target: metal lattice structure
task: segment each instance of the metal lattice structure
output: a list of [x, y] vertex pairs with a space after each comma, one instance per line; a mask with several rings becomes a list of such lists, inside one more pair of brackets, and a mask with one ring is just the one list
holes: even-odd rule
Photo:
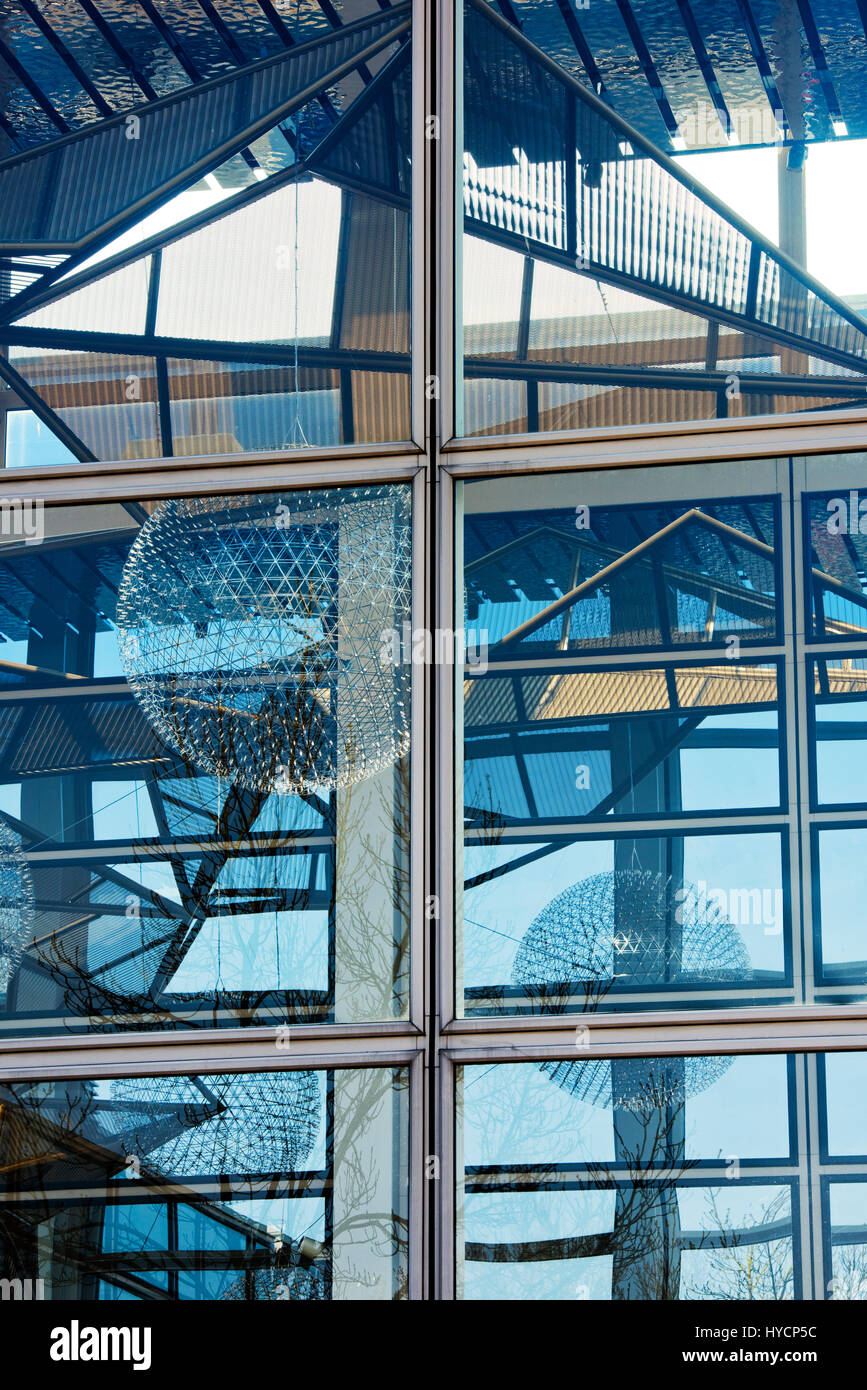
[[[638, 987], [672, 983], [691, 984], [742, 981], [750, 975], [750, 958], [739, 932], [712, 899], [684, 881], [678, 888], [671, 877], [636, 868], [588, 876], [556, 896], [535, 918], [520, 944], [513, 967], [513, 980], [531, 992], [585, 989], [595, 997], [618, 983]], [[542, 1064], [542, 1070], [570, 1095], [598, 1106], [644, 1110], [678, 1102], [712, 1085], [730, 1066], [730, 1058], [655, 1059], [652, 1071], [642, 1058], [636, 1063], [596, 1059]]]
[[554, 980], [573, 986], [621, 979], [636, 987], [672, 981], [685, 982], [743, 980], [749, 975], [750, 959], [739, 933], [713, 900], [685, 882], [678, 888], [671, 878], [648, 870], [630, 869], [597, 874], [581, 880], [556, 896], [533, 921], [519, 947], [512, 973], [516, 982], [530, 987]]
[[130, 553], [121, 584], [117, 613], [121, 663], [141, 708], [162, 738], [196, 767], [246, 787], [284, 793], [332, 789], [357, 783], [390, 765], [407, 750], [409, 734], [409, 670], [382, 663], [383, 635], [410, 616], [410, 502], [386, 489], [311, 491], [276, 498], [268, 512], [247, 496], [231, 499], [217, 512], [206, 498], [166, 502], [146, 522]]
[[731, 1057], [704, 1056], [680, 1058], [629, 1058], [616, 1060], [556, 1061], [542, 1063], [539, 1068], [560, 1088], [576, 1099], [607, 1110], [625, 1110], [644, 1116], [655, 1111], [664, 1111], [667, 1106], [681, 1106], [687, 1098], [710, 1088], [725, 1074], [732, 1062]]
[[[125, 1138], [125, 1146], [152, 1167], [166, 1173], [193, 1174], [293, 1172], [302, 1168], [312, 1151], [321, 1125], [321, 1094], [318, 1076], [312, 1071], [291, 1071], [195, 1078], [173, 1077], [148, 1078], [125, 1078], [112, 1083], [112, 1098], [137, 1107], [149, 1118], [141, 1134]], [[181, 1118], [184, 1130], [148, 1153], [147, 1130], [156, 1120], [170, 1114]]]
[[4, 819], [0, 816], [0, 994], [5, 992], [29, 941], [35, 901], [32, 878], [20, 837], [13, 832]]

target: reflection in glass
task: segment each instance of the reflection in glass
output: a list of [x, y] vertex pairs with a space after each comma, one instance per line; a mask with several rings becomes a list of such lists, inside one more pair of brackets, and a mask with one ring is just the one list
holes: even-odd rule
[[[749, 811], [782, 811], [786, 801], [782, 661], [750, 658], [750, 644], [779, 642], [778, 500], [757, 490], [776, 475], [770, 464], [752, 496], [696, 498], [697, 471], [670, 477], [631, 472], [617, 489], [605, 475], [569, 473], [464, 483], [460, 493], [463, 569], [456, 591], [474, 654], [461, 669], [463, 756], [463, 931], [458, 954], [458, 994], [472, 1013], [700, 1006], [704, 1002], [788, 1001], [793, 997], [784, 864], [779, 829], [679, 832], [685, 817], [741, 817]], [[683, 487], [684, 502], [651, 501], [655, 489]], [[665, 660], [646, 660], [647, 649], [667, 651]]]
[[[658, 1057], [468, 1066], [458, 1068], [458, 1293], [465, 1299], [761, 1300], [782, 1301], [813, 1296], [803, 1282], [800, 1249], [800, 1202], [808, 1199], [795, 1178], [792, 1130], [797, 1058], [755, 1055], [736, 1057]], [[864, 1241], [865, 1226], [848, 1240]]]
[[6, 416], [5, 468], [19, 467], [29, 464], [40, 466], [65, 465], [75, 462], [75, 457], [61, 441], [31, 410], [8, 410]]
[[[126, 141], [123, 126], [97, 123], [74, 139], [58, 141], [52, 159], [35, 150], [28, 168], [33, 195], [6, 196], [5, 207], [11, 273], [0, 287], [0, 304], [14, 372], [41, 398], [40, 417], [47, 428], [60, 431], [75, 458], [120, 459], [291, 449], [409, 439], [411, 123], [410, 18], [407, 6], [377, 8], [365, 0], [343, 24], [333, 8], [312, 50], [294, 44], [287, 23], [267, 7], [285, 42], [239, 79], [223, 53], [220, 88], [192, 85], [162, 106], [140, 105], [132, 118], [158, 133]], [[189, 27], [221, 46], [205, 13]], [[307, 14], [295, 25], [310, 39], [318, 27]], [[90, 188], [91, 171], [108, 169], [98, 189]], [[75, 160], [83, 139], [93, 158]], [[35, 449], [18, 462], [43, 463]], [[142, 13], [131, 30], [151, 27]]]
[[813, 705], [815, 732], [814, 796], [820, 806], [856, 806], [867, 801], [867, 659], [856, 656], [814, 659]]
[[791, 1001], [789, 927], [784, 891], [782, 845], [779, 832], [754, 832], [673, 836], [570, 837], [472, 840], [464, 852], [464, 921], [461, 945], [463, 996], [467, 1014], [589, 1012]]
[[562, 672], [497, 675], [495, 667], [465, 683], [465, 816], [468, 829], [554, 821], [718, 811], [780, 806], [778, 668], [723, 661], [715, 665]]
[[[43, 544], [7, 539], [0, 554], [0, 819], [15, 853], [24, 854], [35, 906], [24, 939], [0, 924], [0, 1030], [14, 1032], [377, 1020], [406, 1016], [408, 969], [408, 668], [381, 664], [382, 633], [409, 620], [409, 489], [399, 486], [348, 492], [327, 489], [301, 495], [290, 492], [189, 504], [184, 547], [174, 558], [155, 546], [133, 612], [141, 628], [131, 633], [129, 607], [120, 633], [119, 595], [129, 590], [130, 555], [156, 534], [167, 503], [115, 504], [46, 509]], [[362, 581], [340, 507], [378, 509], [376, 595]], [[138, 671], [135, 693], [123, 675], [121, 641], [162, 653], [159, 670]], [[359, 681], [375, 704], [377, 732], [396, 735], [375, 748], [359, 736]], [[208, 570], [209, 546], [219, 542], [222, 559]]]
[[[861, 153], [850, 137], [867, 133], [857, 80], [865, 56], [855, 51], [861, 26], [850, 24], [829, 65], [835, 25], [819, 39], [813, 20], [793, 11], [782, 44], [775, 10], [602, 1], [575, 6], [560, 0], [517, 0], [500, 6], [469, 0], [463, 7], [463, 284], [462, 433], [508, 435], [821, 409], [864, 398], [864, 283], [853, 178]], [[805, 82], [823, 90], [823, 101], [804, 100]]]
[[815, 832], [814, 897], [816, 948], [821, 980], [839, 987], [832, 996], [849, 1003], [847, 996], [862, 998], [867, 980], [867, 915], [864, 897], [864, 856], [867, 851], [867, 827], [842, 824], [834, 827], [820, 828]]
[[480, 511], [469, 484], [464, 543], [467, 623], [488, 634], [491, 659], [548, 653], [722, 645], [733, 635], [742, 642], [775, 640], [778, 630], [776, 595], [776, 514], [773, 499], [707, 500], [648, 505], [600, 506], [582, 504], [580, 481], [565, 477], [548, 495], [560, 497], [560, 505], [528, 511], [504, 492], [498, 510]]
[[407, 1073], [402, 1068], [363, 1070], [295, 1071], [91, 1081], [31, 1082], [0, 1085], [0, 1278], [37, 1285], [48, 1300], [381, 1300], [407, 1297]]
[[807, 552], [807, 588], [812, 600], [812, 635], [815, 640], [851, 639], [867, 632], [867, 593], [864, 581], [865, 564], [867, 560], [867, 521], [857, 489], [840, 490], [836, 493], [807, 498], [805, 502], [805, 524]]
[[826, 1214], [826, 1239], [830, 1257], [828, 1261], [830, 1276], [827, 1282], [828, 1297], [836, 1301], [867, 1301], [867, 1182], [863, 1174], [859, 1181], [832, 1180], [827, 1184], [825, 1208]]
[[[17, 372], [94, 457], [116, 459], [154, 459], [164, 453], [163, 430], [159, 407], [156, 365], [153, 358], [127, 354], [65, 350], [12, 348], [9, 356]], [[30, 464], [52, 462], [33, 437], [24, 440], [18, 463]]]

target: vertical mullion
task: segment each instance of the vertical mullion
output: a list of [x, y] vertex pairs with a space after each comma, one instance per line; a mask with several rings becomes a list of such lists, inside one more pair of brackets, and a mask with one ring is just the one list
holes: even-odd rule
[[457, 1122], [455, 1078], [455, 1065], [444, 1052], [438, 1056], [437, 1075], [435, 1079], [437, 1107], [439, 1118], [440, 1170], [441, 1174], [440, 1217], [436, 1245], [437, 1278], [432, 1297], [444, 1301], [453, 1301], [456, 1296], [456, 1220], [459, 1165], [460, 1126]]
[[334, 1103], [334, 1068], [328, 1068], [325, 1072], [326, 1089], [325, 1112], [325, 1169], [328, 1180], [326, 1184], [323, 1241], [327, 1256], [325, 1275], [326, 1290], [329, 1298], [333, 1299], [334, 1285], [334, 1197], [335, 1156], [334, 1135], [335, 1114]]
[[[442, 440], [454, 437], [460, 416], [455, 401], [456, 382], [461, 379], [456, 353], [454, 297], [462, 221], [454, 154], [461, 124], [456, 89], [460, 21], [453, 0], [415, 0], [413, 91], [414, 129], [413, 160], [413, 244], [412, 326], [413, 438], [425, 449], [426, 475], [418, 481], [424, 493], [424, 546], [429, 559], [424, 571], [424, 625], [432, 631], [452, 609], [448, 600], [451, 564], [447, 541], [449, 489], [439, 466]], [[442, 874], [452, 835], [444, 837], [442, 809], [450, 760], [444, 755], [448, 721], [443, 682], [451, 667], [431, 665], [425, 669], [423, 689], [419, 691], [423, 729], [417, 743], [423, 752], [424, 782], [419, 759], [414, 770], [418, 798], [417, 835], [425, 828], [414, 862], [423, 878], [423, 905], [433, 904], [433, 911], [423, 911], [418, 968], [423, 968], [423, 1024], [427, 1042], [423, 1073], [423, 1152], [431, 1157], [432, 1171], [412, 1171], [411, 1179], [424, 1189], [423, 1298], [440, 1297], [442, 1232], [449, 1229], [449, 1173], [442, 1146], [440, 1075], [441, 955], [444, 937], [453, 937], [449, 887]]]
[[795, 1059], [799, 1077], [799, 1107], [798, 1126], [799, 1142], [798, 1165], [799, 1172], [802, 1282], [800, 1297], [806, 1300], [821, 1300], [824, 1296], [824, 1264], [822, 1248], [821, 1192], [818, 1106], [820, 1098], [818, 1082], [818, 1060], [816, 1052]]
[[792, 606], [787, 646], [791, 642], [791, 675], [787, 681], [793, 688], [786, 702], [792, 709], [794, 736], [790, 735], [794, 767], [790, 766], [790, 783], [789, 802], [792, 813], [793, 853], [798, 852], [791, 865], [791, 883], [799, 886], [800, 908], [799, 918], [795, 922], [793, 902], [793, 945], [801, 954], [802, 992], [797, 993], [797, 974], [795, 1002], [815, 1003], [813, 911], [813, 875], [810, 815], [809, 769], [810, 765], [807, 674], [805, 647], [805, 578], [803, 558], [806, 538], [803, 531], [802, 496], [805, 486], [805, 467], [803, 459], [793, 458], [789, 460], [791, 524], [788, 529], [792, 554], [790, 580], [785, 586]]
[[448, 0], [439, 5], [441, 26], [439, 35], [440, 133], [437, 179], [433, 187], [435, 204], [430, 213], [432, 225], [436, 221], [438, 240], [438, 349], [441, 390], [441, 430], [443, 441], [458, 437], [465, 433], [464, 412], [463, 330], [462, 299], [464, 218], [463, 177], [463, 27], [462, 8]]
[[[410, 983], [409, 1018], [420, 1031], [425, 1030], [431, 1011], [427, 995], [429, 976], [427, 955], [429, 944], [427, 928], [432, 924], [425, 909], [429, 896], [437, 890], [430, 882], [429, 847], [429, 811], [431, 792], [431, 745], [430, 694], [424, 668], [413, 667], [411, 686], [410, 793], [409, 804], [410, 826], [410, 885], [409, 898], [410, 924]], [[412, 546], [411, 631], [429, 626], [428, 544], [427, 539], [429, 498], [430, 489], [428, 475], [420, 470], [414, 479], [412, 506]]]

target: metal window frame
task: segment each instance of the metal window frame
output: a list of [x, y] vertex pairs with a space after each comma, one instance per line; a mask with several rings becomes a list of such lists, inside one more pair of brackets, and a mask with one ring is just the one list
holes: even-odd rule
[[[423, 1165], [425, 1126], [425, 1031], [424, 832], [426, 691], [416, 671], [411, 694], [412, 726], [410, 749], [410, 971], [407, 1019], [353, 1024], [291, 1025], [276, 1048], [274, 1027], [85, 1035], [16, 1036], [0, 1039], [0, 1079], [7, 1081], [276, 1070], [406, 1066], [409, 1070], [409, 1240], [408, 1295], [413, 1301], [422, 1297], [426, 1216]], [[144, 477], [139, 466], [119, 470], [109, 465], [78, 465], [52, 470], [52, 477], [21, 469], [0, 477], [0, 498], [39, 499], [47, 505], [85, 505], [163, 496], [186, 496], [244, 491], [273, 492], [316, 486], [391, 483], [412, 487], [413, 521], [412, 625], [426, 624], [425, 545], [426, 470], [420, 466], [418, 453], [387, 445], [380, 454], [361, 459], [341, 457], [339, 450], [293, 456], [226, 457], [224, 469], [213, 459], [165, 460]]]
[[[408, 1296], [412, 1301], [425, 1297], [430, 1185], [424, 1181], [424, 1154], [431, 1149], [425, 1080], [427, 1068], [426, 1008], [428, 931], [423, 906], [426, 883], [425, 823], [429, 760], [424, 739], [429, 720], [425, 674], [415, 670], [412, 686], [412, 729], [410, 749], [410, 975], [407, 1019], [376, 1023], [291, 1026], [277, 1049], [274, 1028], [229, 1029], [6, 1038], [0, 1041], [0, 1078], [6, 1080], [70, 1078], [246, 1071], [406, 1066], [409, 1072], [409, 1219]], [[413, 137], [411, 236], [411, 438], [405, 441], [168, 459], [88, 461], [0, 473], [0, 497], [63, 505], [246, 491], [266, 492], [313, 486], [410, 483], [413, 497], [412, 627], [429, 626], [427, 568], [429, 452], [433, 414], [425, 389], [425, 377], [433, 370], [436, 278], [432, 263], [437, 242], [425, 212], [431, 201], [432, 143], [424, 138], [424, 114], [434, 109], [436, 77], [426, 36], [435, 22], [433, 0], [412, 0]], [[11, 391], [0, 394], [0, 422], [5, 426], [6, 409], [27, 405]]]
[[[807, 474], [811, 457], [828, 466], [821, 490], [848, 490], [858, 454], [867, 466], [867, 420], [862, 412], [827, 412], [823, 418], [768, 418], [628, 431], [586, 430], [582, 435], [449, 441], [443, 451], [439, 483], [447, 502], [438, 550], [445, 562], [440, 595], [444, 624], [453, 623], [459, 569], [452, 584], [451, 566], [461, 546], [454, 504], [458, 480], [623, 468], [660, 469], [674, 465], [762, 459], [788, 462], [788, 480], [779, 484], [784, 503], [781, 545], [783, 631], [777, 653], [785, 662], [784, 758], [788, 761], [788, 799], [779, 822], [789, 824], [789, 858], [794, 867], [802, 849], [801, 873], [791, 872], [792, 897], [804, 896], [803, 907], [791, 902], [793, 921], [801, 919], [808, 946], [813, 932], [811, 846], [818, 826], [866, 823], [864, 810], [829, 811], [811, 808], [806, 661], [818, 654], [867, 653], [867, 641], [816, 642], [805, 632], [802, 495], [818, 490]], [[803, 1297], [824, 1298], [828, 1274], [826, 1241], [808, 1243], [811, 1204], [813, 1231], [821, 1232], [821, 1194], [831, 1180], [818, 1146], [822, 1120], [814, 1054], [867, 1050], [867, 1001], [833, 1006], [812, 996], [808, 973], [806, 1001], [795, 1005], [560, 1016], [457, 1017], [455, 1013], [453, 943], [443, 936], [440, 964], [441, 1003], [438, 1110], [444, 1163], [438, 1247], [437, 1297], [458, 1298], [454, 1242], [459, 1180], [455, 1068], [464, 1063], [535, 1062], [574, 1057], [576, 1028], [588, 1029], [593, 1057], [779, 1053], [796, 1056], [798, 1146]], [[460, 721], [451, 671], [440, 671], [440, 740], [445, 751], [438, 772], [440, 862], [443, 900], [454, 914], [454, 882], [457, 857], [454, 763], [459, 757]], [[771, 817], [747, 812], [740, 820], [754, 828], [769, 828]], [[614, 828], [587, 824], [588, 835], [613, 835]], [[801, 931], [794, 929], [793, 946], [803, 946]], [[579, 667], [597, 665], [597, 656], [588, 656]]]
[[[464, 1062], [536, 1061], [573, 1055], [576, 1024], [589, 1029], [595, 1056], [804, 1053], [799, 1088], [805, 1095], [813, 1054], [867, 1049], [867, 1002], [840, 1006], [817, 1004], [605, 1015], [456, 1018], [454, 1009], [455, 835], [456, 739], [461, 725], [450, 667], [415, 673], [411, 753], [411, 975], [409, 1020], [376, 1024], [292, 1026], [289, 1049], [276, 1050], [273, 1028], [6, 1039], [0, 1042], [0, 1077], [7, 1079], [169, 1074], [178, 1072], [407, 1065], [410, 1070], [410, 1299], [454, 1299], [457, 1148], [454, 1067]], [[411, 440], [243, 455], [87, 463], [0, 473], [0, 496], [65, 504], [328, 485], [410, 481], [414, 498], [413, 626], [453, 627], [460, 540], [453, 522], [457, 480], [547, 472], [658, 467], [714, 461], [844, 455], [867, 450], [867, 409], [537, 434], [461, 438], [455, 295], [460, 282], [460, 92], [461, 26], [452, 0], [413, 0], [413, 105], [411, 381]], [[813, 812], [802, 804], [809, 763], [800, 747], [800, 769], [790, 766], [788, 815], [802, 818], [802, 834], [818, 821], [845, 824], [860, 814]], [[786, 679], [787, 722], [805, 737], [805, 684]], [[804, 1154], [820, 1141], [816, 1107], [803, 1112]], [[785, 599], [793, 616], [803, 601], [803, 572], [790, 556], [793, 593]], [[439, 117], [439, 139], [426, 138], [427, 116]], [[809, 855], [801, 876], [801, 892], [811, 892]], [[826, 650], [800, 634], [802, 654]], [[823, 1292], [818, 1271], [805, 1270], [816, 1295]]]

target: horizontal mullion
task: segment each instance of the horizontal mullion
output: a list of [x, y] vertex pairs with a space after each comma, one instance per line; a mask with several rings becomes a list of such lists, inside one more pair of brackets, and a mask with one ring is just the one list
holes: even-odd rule
[[574, 471], [589, 468], [619, 468], [737, 461], [749, 458], [779, 459], [790, 456], [859, 452], [863, 450], [867, 412], [861, 407], [802, 413], [794, 412], [740, 419], [676, 422], [529, 433], [455, 437], [443, 443], [443, 467], [452, 477], [503, 475], [518, 473]]
[[425, 1047], [424, 1035], [409, 1021], [398, 1020], [378, 1023], [281, 1025], [277, 1027], [240, 1029], [203, 1029], [195, 1033], [158, 1032], [0, 1039], [0, 1080], [140, 1076], [234, 1073], [302, 1068], [363, 1067], [409, 1064]]
[[625, 1056], [677, 1056], [818, 1051], [867, 1050], [867, 1001], [855, 1005], [838, 1007], [784, 1004], [779, 1006], [649, 1013], [546, 1015], [516, 1018], [490, 1017], [456, 1019], [445, 1027], [442, 1037], [444, 1055], [454, 1062], [576, 1061]]
[[134, 501], [171, 496], [194, 496], [251, 491], [265, 492], [314, 486], [358, 485], [410, 481], [425, 468], [425, 459], [415, 444], [405, 441], [381, 445], [360, 443], [292, 451], [258, 451], [245, 456], [236, 453], [140, 460], [114, 460], [77, 463], [48, 468], [32, 466], [0, 471], [0, 500], [41, 501], [47, 505], [79, 502]]
[[734, 662], [727, 655], [724, 645], [692, 644], [679, 648], [653, 649], [633, 649], [623, 652], [607, 649], [596, 649], [590, 652], [552, 652], [548, 656], [489, 659], [485, 670], [466, 662], [461, 671], [463, 679], [484, 679], [492, 676], [542, 672], [546, 674], [564, 674], [573, 670], [616, 671], [622, 667], [657, 668], [662, 666], [695, 667], [719, 663], [723, 659], [734, 668], [783, 660], [788, 656], [793, 660], [793, 653], [783, 644], [750, 643], [748, 639], [741, 638], [741, 656]]
[[[657, 819], [643, 818], [630, 819], [609, 817], [593, 820], [549, 821], [497, 827], [498, 845], [507, 840], [522, 842], [545, 840], [567, 840], [577, 837], [611, 838], [616, 826], [622, 837], [637, 834], [681, 834], [691, 831], [734, 829], [778, 830], [784, 833], [789, 827], [789, 817], [777, 808], [746, 813], [736, 811], [696, 816], [687, 813], [679, 819], [668, 816]], [[464, 836], [467, 843], [491, 843], [491, 828], [465, 828]]]

